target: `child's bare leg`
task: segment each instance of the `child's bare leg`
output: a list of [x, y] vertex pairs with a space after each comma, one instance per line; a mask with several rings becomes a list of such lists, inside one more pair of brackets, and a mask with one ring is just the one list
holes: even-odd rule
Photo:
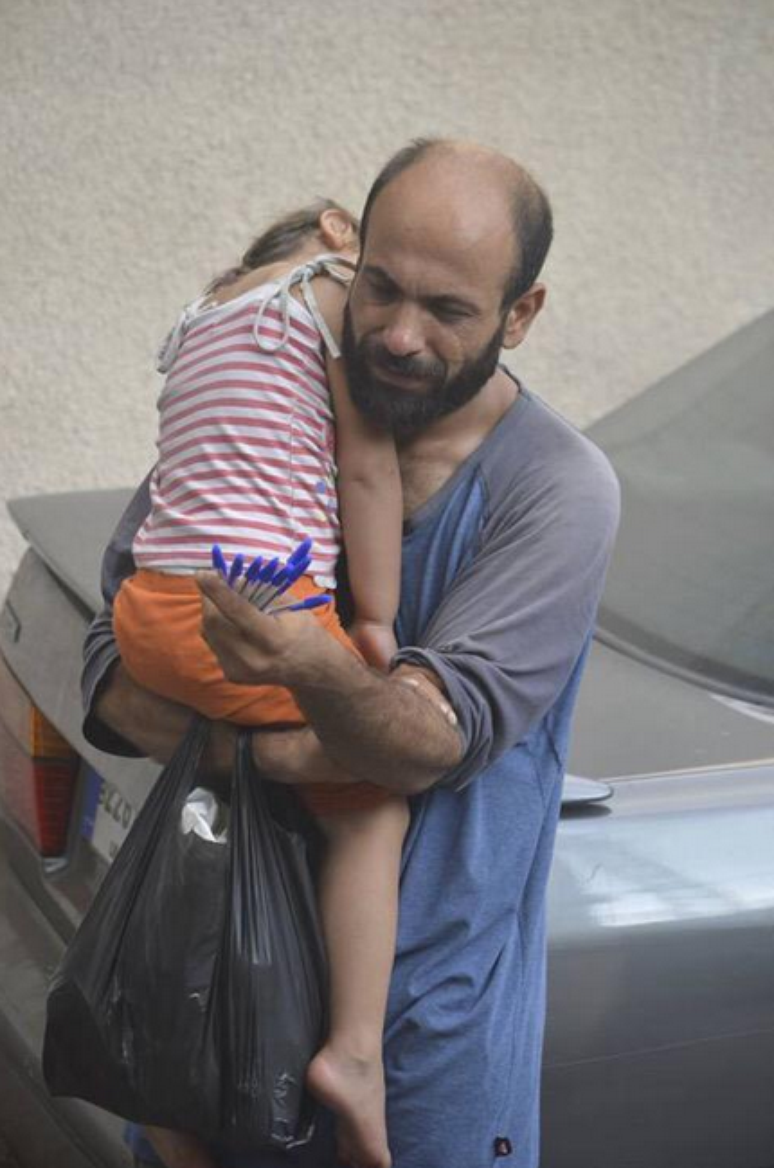
[[190, 1134], [152, 1126], [145, 1126], [144, 1131], [155, 1152], [168, 1168], [218, 1168], [203, 1143], [196, 1137]]
[[366, 811], [344, 812], [320, 820], [328, 842], [320, 882], [320, 904], [330, 969], [330, 1028], [326, 1043], [309, 1066], [308, 1084], [313, 1094], [336, 1113], [338, 1153], [342, 1162], [355, 1168], [389, 1168], [391, 1162], [386, 1133], [382, 1045], [385, 1010], [395, 945], [401, 848], [409, 817], [405, 800], [396, 797]]

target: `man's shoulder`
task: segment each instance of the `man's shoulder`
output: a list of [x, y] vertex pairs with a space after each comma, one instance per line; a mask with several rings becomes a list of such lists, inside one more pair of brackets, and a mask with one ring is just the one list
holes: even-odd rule
[[481, 468], [493, 508], [513, 505], [519, 500], [534, 503], [595, 497], [601, 509], [610, 511], [617, 517], [620, 492], [617, 478], [607, 455], [581, 431], [533, 392], [521, 386], [517, 400], [503, 420], [482, 455]]

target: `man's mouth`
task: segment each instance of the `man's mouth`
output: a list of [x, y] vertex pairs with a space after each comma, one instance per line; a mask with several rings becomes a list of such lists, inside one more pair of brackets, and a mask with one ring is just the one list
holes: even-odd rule
[[408, 390], [420, 390], [426, 387], [432, 379], [431, 373], [427, 370], [419, 371], [414, 367], [403, 367], [387, 362], [377, 360], [372, 360], [371, 367], [373, 375], [379, 380], [389, 385]]
[[408, 390], [419, 390], [425, 387], [428, 381], [427, 377], [418, 377], [414, 374], [397, 370], [378, 367], [376, 371], [378, 379], [386, 384], [402, 388]]

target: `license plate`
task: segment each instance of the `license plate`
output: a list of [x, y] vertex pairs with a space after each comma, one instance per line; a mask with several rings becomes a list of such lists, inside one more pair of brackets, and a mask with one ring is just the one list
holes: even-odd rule
[[91, 768], [87, 768], [84, 807], [81, 822], [81, 833], [102, 857], [109, 862], [113, 860], [127, 835], [136, 815], [135, 810], [116, 787], [103, 778]]

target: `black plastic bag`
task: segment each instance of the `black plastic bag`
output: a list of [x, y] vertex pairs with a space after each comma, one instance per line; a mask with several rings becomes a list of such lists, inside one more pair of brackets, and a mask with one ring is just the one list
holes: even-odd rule
[[253, 768], [248, 735], [240, 735], [232, 783], [228, 844], [213, 843], [181, 830], [182, 809], [199, 771], [210, 724], [198, 718], [152, 791], [56, 972], [49, 995], [43, 1066], [51, 1093], [80, 1097], [133, 1121], [184, 1130], [238, 1149], [277, 1147], [287, 1149], [311, 1139], [315, 1107], [303, 1088], [306, 1067], [324, 1038], [326, 990], [325, 961], [308, 858], [308, 824], [292, 790], [263, 781]]

